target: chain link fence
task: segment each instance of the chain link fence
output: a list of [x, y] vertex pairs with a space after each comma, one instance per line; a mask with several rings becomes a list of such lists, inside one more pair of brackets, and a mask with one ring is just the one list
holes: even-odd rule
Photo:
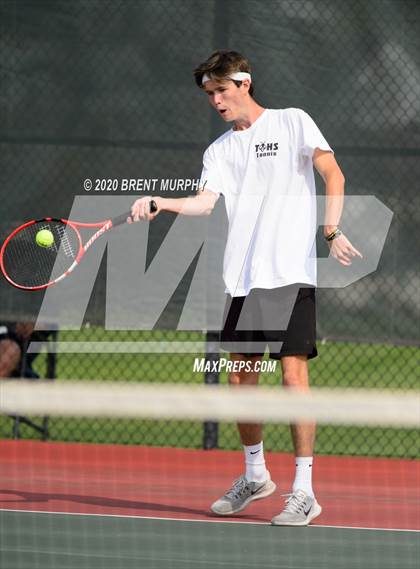
[[[121, 189], [122, 179], [196, 179], [200, 174], [203, 149], [226, 128], [212, 113], [192, 79], [192, 69], [216, 49], [234, 49], [244, 53], [251, 61], [257, 101], [269, 108], [300, 107], [310, 113], [329, 141], [346, 176], [347, 195], [374, 196], [394, 213], [391, 225], [376, 272], [343, 289], [318, 289], [319, 357], [310, 364], [312, 383], [317, 386], [407, 389], [418, 388], [419, 350], [419, 281], [417, 245], [419, 238], [420, 206], [418, 193], [420, 133], [420, 7], [412, 0], [287, 1], [153, 0], [82, 0], [68, 1], [2, 0], [0, 4], [0, 111], [1, 241], [21, 222], [47, 215], [67, 218], [78, 195], [102, 199], [107, 192], [102, 180], [118, 180], [113, 196], [128, 196]], [[60, 344], [96, 342], [197, 342], [197, 353], [58, 353], [50, 357], [43, 353], [29, 363], [38, 376], [55, 375], [58, 380], [73, 379], [167, 382], [204, 382], [204, 375], [193, 371], [194, 359], [210, 351], [205, 331], [176, 331], [179, 309], [191, 283], [195, 264], [188, 268], [154, 331], [105, 330], [105, 301], [107, 262], [103, 256], [80, 330], [57, 330]], [[136, 422], [117, 423], [53, 419], [49, 425], [49, 436], [54, 439], [165, 445], [202, 446], [204, 433], [198, 425]], [[410, 456], [418, 455], [418, 438], [415, 432], [321, 427], [318, 437], [318, 452]], [[0, 325], [35, 320], [45, 295], [14, 290], [3, 279], [0, 283]], [[160, 216], [150, 229], [148, 244], [149, 264], [176, 218], [169, 214]], [[276, 450], [291, 450], [287, 428], [267, 432], [267, 447]], [[217, 443], [224, 449], [238, 446], [233, 426], [222, 426]], [[363, 251], [363, 244], [344, 218], [343, 223], [355, 246]], [[13, 420], [2, 418], [2, 436], [11, 436]], [[279, 371], [262, 376], [265, 384], [279, 383]], [[20, 436], [35, 436], [29, 425], [21, 425]], [[94, 188], [87, 192], [85, 182], [90, 179]], [[191, 194], [189, 190], [176, 193], [177, 197]], [[133, 200], [145, 193], [131, 193]]]

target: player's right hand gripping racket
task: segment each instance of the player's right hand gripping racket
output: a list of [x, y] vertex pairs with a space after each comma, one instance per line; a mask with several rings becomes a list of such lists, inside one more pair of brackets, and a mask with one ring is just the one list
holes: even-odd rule
[[[16, 288], [32, 291], [44, 289], [62, 280], [78, 266], [85, 253], [98, 238], [108, 231], [124, 223], [131, 217], [131, 213], [127, 212], [114, 218], [95, 223], [86, 223], [63, 219], [47, 218], [29, 221], [14, 230], [5, 240], [0, 251], [0, 268], [8, 282]], [[90, 229], [98, 229], [84, 244], [79, 229]], [[154, 200], [150, 200], [150, 213], [157, 211], [157, 206]], [[43, 242], [40, 237], [45, 237]]]

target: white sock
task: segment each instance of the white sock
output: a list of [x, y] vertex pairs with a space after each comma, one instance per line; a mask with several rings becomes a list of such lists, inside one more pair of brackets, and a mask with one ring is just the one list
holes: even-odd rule
[[312, 473], [313, 457], [296, 457], [296, 471], [295, 478], [292, 489], [294, 492], [299, 489], [303, 490], [307, 494], [313, 497], [314, 495], [312, 487]]
[[263, 441], [255, 445], [243, 446], [245, 455], [246, 471], [245, 476], [248, 481], [253, 482], [265, 482], [267, 479], [267, 473], [265, 464], [263, 446]]

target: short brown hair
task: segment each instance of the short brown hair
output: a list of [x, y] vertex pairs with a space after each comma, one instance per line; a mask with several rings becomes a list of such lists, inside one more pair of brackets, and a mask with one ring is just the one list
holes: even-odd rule
[[[204, 62], [197, 67], [194, 71], [194, 75], [197, 86], [202, 87], [202, 79], [205, 74], [211, 75], [215, 81], [224, 80], [231, 74], [237, 72], [246, 72], [251, 73], [251, 67], [247, 59], [239, 53], [235, 51], [228, 51], [222, 50], [215, 52]], [[249, 93], [252, 97], [253, 93], [253, 85], [251, 82]], [[234, 80], [234, 82], [239, 88], [241, 81]]]

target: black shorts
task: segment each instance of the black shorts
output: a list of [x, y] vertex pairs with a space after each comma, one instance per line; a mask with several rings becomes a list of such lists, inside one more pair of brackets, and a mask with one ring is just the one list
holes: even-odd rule
[[227, 351], [244, 355], [250, 357], [264, 354], [268, 344], [271, 359], [278, 359], [291, 355], [306, 355], [310, 359], [317, 356], [316, 339], [316, 321], [315, 288], [309, 285], [297, 284], [273, 289], [252, 289], [248, 296], [234, 297], [228, 296], [225, 308], [224, 321], [224, 327], [221, 334], [221, 347]]

